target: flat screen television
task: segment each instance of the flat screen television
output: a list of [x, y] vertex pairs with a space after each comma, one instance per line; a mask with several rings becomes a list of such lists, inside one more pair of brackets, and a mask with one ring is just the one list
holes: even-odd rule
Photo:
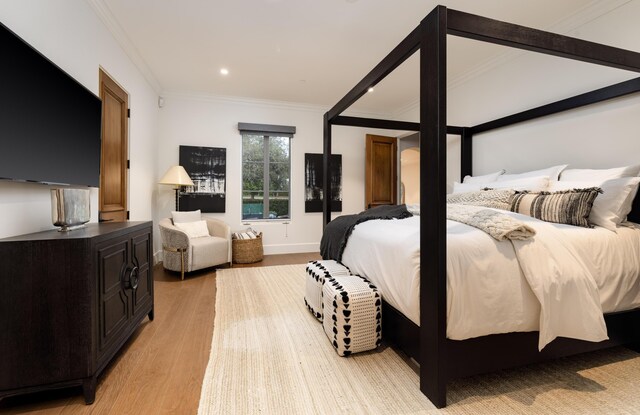
[[0, 179], [32, 182], [99, 187], [100, 180], [101, 124], [101, 100], [95, 95], [6, 27], [0, 23], [0, 55], [2, 59], [0, 70]]

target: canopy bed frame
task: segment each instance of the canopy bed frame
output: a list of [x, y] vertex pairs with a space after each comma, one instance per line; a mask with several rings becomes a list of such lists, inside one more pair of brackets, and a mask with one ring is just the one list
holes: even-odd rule
[[[631, 71], [640, 72], [640, 53], [625, 50], [503, 22], [437, 6], [422, 21], [419, 25], [329, 111], [324, 116], [324, 178], [323, 227], [331, 221], [329, 174], [332, 126], [354, 126], [419, 132], [421, 139], [420, 162], [421, 166], [420, 199], [421, 203], [420, 242], [420, 304], [421, 326], [417, 325], [385, 303], [384, 317], [385, 337], [420, 363], [420, 389], [437, 408], [446, 407], [446, 384], [452, 379], [619, 345], [626, 345], [640, 351], [640, 309], [604, 315], [610, 340], [598, 343], [559, 338], [538, 352], [538, 332], [498, 334], [458, 341], [447, 339], [446, 240], [446, 135], [451, 134], [461, 136], [461, 177], [472, 173], [472, 138], [480, 133], [635, 93], [640, 91], [640, 77], [471, 127], [446, 126], [446, 72], [447, 34]], [[420, 49], [420, 123], [341, 116], [344, 111], [407, 59]], [[640, 201], [637, 197], [629, 219], [640, 223]]]

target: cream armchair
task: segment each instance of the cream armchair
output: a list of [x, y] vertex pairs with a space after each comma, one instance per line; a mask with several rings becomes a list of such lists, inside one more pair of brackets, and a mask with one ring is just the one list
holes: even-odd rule
[[159, 221], [159, 226], [163, 247], [163, 265], [165, 269], [181, 272], [181, 279], [184, 279], [184, 273], [227, 263], [231, 266], [232, 260], [231, 228], [222, 221], [210, 218], [203, 218], [206, 222], [209, 233], [208, 237], [189, 238], [186, 233], [176, 227], [170, 218], [166, 218]]

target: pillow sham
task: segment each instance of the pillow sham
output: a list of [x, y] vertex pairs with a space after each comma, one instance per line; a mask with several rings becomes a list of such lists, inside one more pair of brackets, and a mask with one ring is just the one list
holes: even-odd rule
[[497, 172], [479, 176], [474, 176], [466, 175], [463, 179], [462, 183], [484, 183], [493, 182], [497, 180], [499, 176], [505, 173], [504, 169]]
[[495, 189], [504, 190], [504, 189], [536, 191], [543, 191], [547, 189], [549, 182], [549, 178], [545, 176], [540, 176], [538, 177], [524, 178], [519, 180], [501, 181], [477, 184], [473, 183], [462, 183], [454, 182], [453, 189], [453, 194], [479, 191], [483, 189]]
[[601, 181], [560, 181], [551, 183], [549, 191], [557, 191], [584, 188], [595, 187], [601, 188], [603, 193], [595, 199], [589, 218], [589, 222], [615, 232], [618, 225], [625, 220], [632, 208], [633, 201], [637, 193], [640, 181], [640, 177], [625, 177], [617, 179]]
[[187, 211], [183, 212], [177, 211], [172, 211], [172, 218], [174, 224], [179, 223], [196, 222], [201, 220], [201, 209], [194, 211]]
[[510, 210], [510, 197], [514, 194], [514, 190], [480, 190], [482, 191], [460, 193], [447, 195], [447, 203], [470, 205], [494, 208], [505, 210]]
[[550, 180], [554, 181], [558, 180], [560, 173], [569, 165], [565, 164], [551, 167], [544, 169], [526, 172], [514, 174], [504, 174], [498, 177], [496, 181], [501, 181], [516, 180], [533, 177], [545, 176], [549, 177]]
[[181, 222], [175, 223], [176, 227], [186, 233], [189, 238], [196, 238], [205, 237], [209, 236], [209, 233], [206, 221], [200, 220], [201, 221], [187, 222]]
[[511, 211], [533, 217], [544, 221], [563, 224], [585, 227], [593, 227], [589, 222], [589, 216], [591, 212], [594, 201], [602, 189], [594, 187], [585, 189], [569, 190], [554, 192], [540, 192], [538, 193], [517, 191], [510, 197]]
[[640, 175], [640, 165], [636, 165], [634, 166], [630, 166], [606, 169], [568, 169], [562, 172], [560, 176], [560, 181], [602, 181], [621, 178], [624, 177], [634, 177]]

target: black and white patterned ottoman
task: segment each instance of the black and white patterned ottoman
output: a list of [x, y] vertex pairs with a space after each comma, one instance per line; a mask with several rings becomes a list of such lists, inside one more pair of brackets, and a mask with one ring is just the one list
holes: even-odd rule
[[304, 298], [305, 304], [309, 310], [319, 321], [323, 321], [322, 302], [322, 292], [324, 281], [327, 276], [345, 276], [351, 274], [349, 269], [345, 266], [333, 260], [323, 260], [321, 261], [312, 261], [307, 264], [306, 271], [307, 277], [305, 287], [305, 294]]
[[323, 293], [324, 316], [323, 327], [326, 334], [340, 356], [347, 356], [354, 353], [375, 349], [381, 343], [381, 298], [376, 287], [364, 278], [356, 275], [336, 277], [329, 276], [325, 278]]

